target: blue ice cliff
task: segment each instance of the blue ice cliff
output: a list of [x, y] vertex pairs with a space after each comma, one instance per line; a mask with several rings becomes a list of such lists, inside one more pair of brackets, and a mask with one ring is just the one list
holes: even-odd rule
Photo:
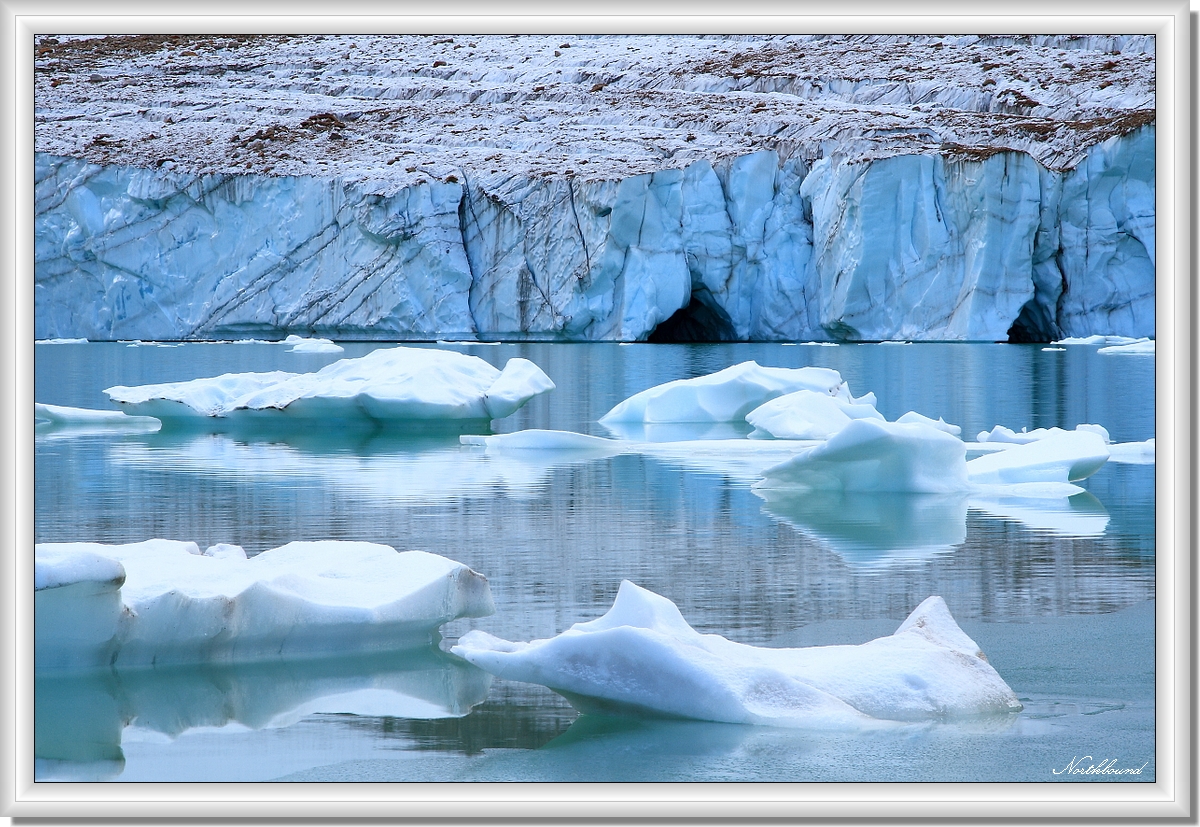
[[1152, 37], [417, 37], [61, 37], [38, 40], [36, 84], [35, 331], [37, 338], [206, 339], [289, 333], [396, 339], [461, 337], [581, 340], [1051, 340], [1073, 335], [1154, 336], [1155, 133]]

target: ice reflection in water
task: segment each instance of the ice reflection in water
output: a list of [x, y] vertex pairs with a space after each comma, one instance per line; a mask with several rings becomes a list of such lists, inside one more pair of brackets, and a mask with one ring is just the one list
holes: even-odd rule
[[478, 668], [433, 649], [398, 654], [220, 666], [216, 665], [39, 675], [36, 683], [35, 740], [38, 780], [102, 780], [120, 775], [124, 767], [122, 740], [157, 735], [169, 741], [195, 730], [229, 729], [236, 731], [284, 728], [315, 714], [335, 714], [370, 718], [435, 719], [463, 717], [486, 699], [492, 678]]

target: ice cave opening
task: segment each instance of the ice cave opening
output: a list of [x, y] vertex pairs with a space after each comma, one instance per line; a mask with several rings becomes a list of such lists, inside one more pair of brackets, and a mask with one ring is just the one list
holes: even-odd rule
[[724, 311], [709, 305], [693, 293], [689, 303], [662, 322], [651, 332], [646, 341], [652, 343], [731, 342], [740, 341], [732, 322]]

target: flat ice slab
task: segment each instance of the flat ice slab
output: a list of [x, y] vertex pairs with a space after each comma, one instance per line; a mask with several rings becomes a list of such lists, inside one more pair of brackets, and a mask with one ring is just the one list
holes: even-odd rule
[[1155, 341], [1150, 339], [1140, 339], [1124, 344], [1111, 345], [1099, 348], [1098, 353], [1108, 355], [1130, 355], [1155, 356]]
[[422, 551], [397, 552], [390, 547], [373, 543], [336, 541], [296, 542], [248, 558], [239, 546], [220, 544], [201, 553], [195, 543], [164, 540], [122, 545], [92, 543], [38, 544], [35, 550], [37, 661], [38, 668], [87, 668], [100, 665], [143, 666], [165, 663], [238, 662], [412, 648], [430, 644], [439, 625], [456, 618], [484, 616], [494, 611], [487, 579], [460, 563]]
[[1108, 461], [1110, 453], [1103, 437], [1093, 431], [1076, 431], [1054, 433], [1031, 443], [1015, 445], [1011, 448], [972, 459], [966, 463], [967, 475], [973, 485], [997, 485], [1023, 483], [1071, 483], [1083, 480], [1094, 473]]
[[[1040, 428], [1030, 431], [1023, 430], [1018, 432], [1001, 425], [995, 425], [991, 431], [980, 432], [977, 436], [978, 443], [995, 443], [1028, 444], [1052, 436], [1068, 433], [1065, 429], [1054, 427], [1048, 429]], [[1076, 426], [1075, 431], [1096, 433], [1107, 444], [1110, 440], [1109, 432], [1102, 426], [1094, 424], [1081, 424]]]
[[90, 431], [119, 430], [145, 432], [158, 430], [162, 423], [156, 418], [144, 416], [132, 416], [120, 411], [115, 411], [91, 409], [35, 403], [35, 424], [38, 429], [80, 429]]
[[854, 401], [837, 370], [816, 367], [784, 368], [761, 367], [751, 360], [705, 376], [671, 381], [637, 393], [617, 405], [600, 419], [600, 423], [664, 423], [737, 422], [743, 420], [751, 411], [774, 398], [799, 390], [809, 390], [828, 396], [836, 396], [849, 403]]
[[803, 488], [832, 491], [863, 492], [953, 493], [968, 490], [966, 446], [960, 439], [936, 427], [921, 422], [893, 423], [871, 419], [856, 419], [821, 444], [801, 451], [792, 458], [762, 471], [764, 479], [755, 485], [759, 488]]
[[464, 635], [451, 652], [502, 678], [544, 685], [561, 694], [583, 713], [649, 714], [725, 722], [836, 729], [871, 727], [883, 721], [941, 720], [1010, 713], [1022, 709], [1017, 697], [986, 660], [979, 648], [956, 624], [941, 597], [931, 597], [920, 604], [894, 634], [864, 644], [787, 649], [758, 648], [694, 631], [671, 601], [624, 580], [611, 610], [598, 620], [576, 624], [553, 639], [511, 643], [476, 630]]
[[132, 412], [170, 421], [187, 420], [209, 425], [278, 422], [290, 419], [356, 421], [373, 424], [420, 421], [433, 424], [469, 420], [485, 421], [509, 416], [533, 397], [553, 389], [554, 383], [533, 363], [521, 358], [510, 359], [502, 372], [480, 358], [456, 352], [422, 348], [396, 347], [376, 350], [363, 357], [339, 360], [316, 372], [297, 374], [285, 372], [231, 374], [183, 382], [107, 388], [108, 397]]

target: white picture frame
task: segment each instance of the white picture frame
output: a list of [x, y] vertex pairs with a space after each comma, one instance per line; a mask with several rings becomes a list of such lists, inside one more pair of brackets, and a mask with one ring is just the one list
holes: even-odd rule
[[[859, 2], [836, 4], [739, 3], [734, 14], [709, 4], [699, 16], [689, 7], [660, 2], [558, 6], [506, 2], [503, 13], [484, 3], [419, 4], [348, 1], [339, 4], [179, 1], [169, 7], [127, 0], [90, 3], [48, 0], [0, 0], [0, 370], [0, 457], [0, 558], [3, 569], [0, 742], [0, 815], [21, 818], [359, 818], [657, 818], [741, 820], [755, 818], [1062, 818], [1130, 820], [1195, 817], [1193, 641], [1195, 520], [1194, 300], [1195, 112], [1193, 105], [1195, 14], [1183, 0], [1131, 2], [982, 2], [965, 9], [963, 4]], [[34, 783], [33, 776], [33, 388], [33, 253], [32, 249], [33, 39], [37, 33], [202, 32], [500, 31], [731, 32], [947, 33], [1151, 33], [1157, 37], [1157, 220], [1157, 615], [1156, 782], [1144, 784], [957, 783], [773, 784], [540, 784]]]

